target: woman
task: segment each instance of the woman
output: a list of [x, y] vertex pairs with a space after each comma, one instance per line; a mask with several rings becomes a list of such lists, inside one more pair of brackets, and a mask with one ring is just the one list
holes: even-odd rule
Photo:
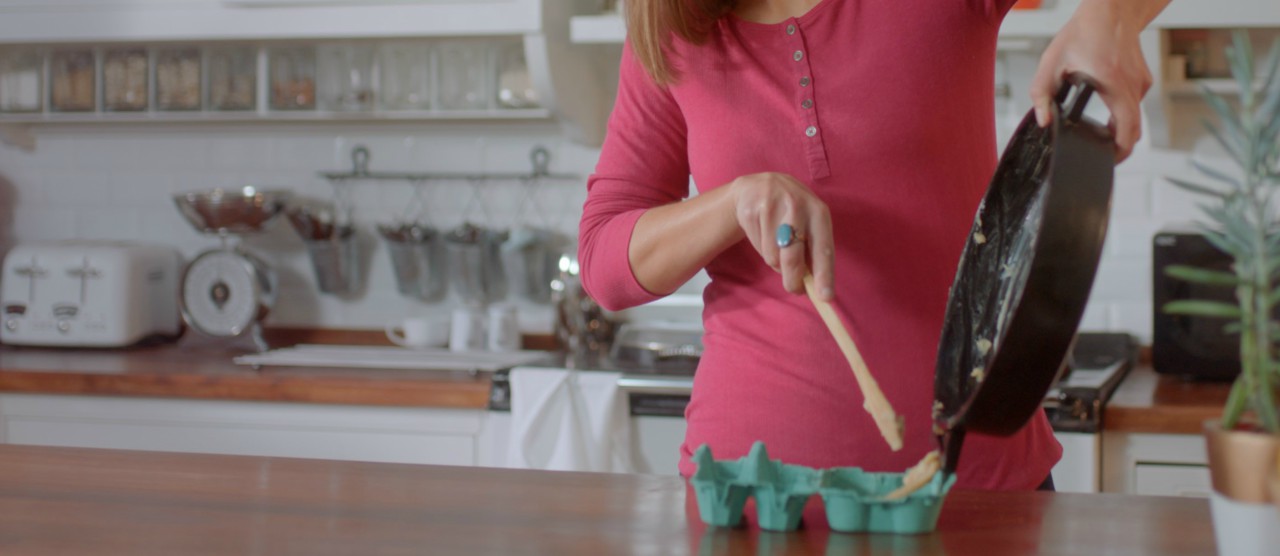
[[[996, 30], [1013, 0], [628, 0], [629, 39], [623, 54], [617, 100], [581, 222], [579, 251], [586, 289], [601, 305], [614, 310], [644, 303], [674, 290], [704, 267], [712, 279], [704, 293], [705, 350], [694, 383], [679, 471], [689, 476], [691, 451], [706, 442], [720, 458], [740, 457], [756, 439], [766, 441], [771, 455], [790, 463], [902, 472], [935, 446], [930, 422], [934, 361], [949, 288], [973, 214], [995, 168], [993, 88]], [[1100, 95], [1112, 112], [1119, 159], [1128, 155], [1140, 132], [1138, 103], [1151, 82], [1136, 37], [1168, 0], [1085, 0], [1044, 53], [1032, 89], [1040, 124], [1048, 124], [1050, 98], [1065, 73], [1081, 70], [1100, 82]], [[969, 435], [958, 473], [961, 488], [1030, 489], [1050, 485], [1049, 472], [1062, 453], [1042, 413], [1009, 439]], [[905, 419], [905, 449], [890, 452], [868, 415], [850, 369], [804, 292], [802, 278], [811, 271], [821, 295], [834, 303], [890, 402]], [[690, 176], [700, 194], [686, 200]]]

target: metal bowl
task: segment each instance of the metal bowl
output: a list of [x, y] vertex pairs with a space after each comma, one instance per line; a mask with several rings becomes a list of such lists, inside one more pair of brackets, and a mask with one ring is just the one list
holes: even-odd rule
[[174, 194], [174, 200], [182, 215], [198, 230], [204, 233], [226, 233], [237, 234], [261, 231], [273, 218], [284, 210], [292, 192], [284, 190], [264, 190], [249, 186], [238, 189], [220, 189]]

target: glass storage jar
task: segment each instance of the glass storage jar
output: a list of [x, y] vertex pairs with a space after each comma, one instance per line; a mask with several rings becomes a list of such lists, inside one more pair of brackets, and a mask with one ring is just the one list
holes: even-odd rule
[[539, 106], [538, 95], [533, 85], [527, 65], [523, 43], [518, 42], [502, 43], [497, 47], [496, 64], [496, 99], [498, 106], [503, 108], [520, 109], [535, 108]]
[[199, 48], [189, 47], [162, 48], [156, 52], [155, 67], [156, 107], [160, 110], [199, 110], [201, 106], [201, 54]]
[[234, 46], [210, 48], [207, 52], [208, 90], [207, 104], [210, 109], [231, 111], [240, 110], [252, 110], [256, 108], [257, 69], [257, 49], [253, 47]]
[[437, 48], [439, 68], [439, 97], [440, 107], [445, 110], [481, 110], [490, 108], [491, 89], [490, 76], [492, 74], [489, 43], [477, 40], [453, 40], [441, 42]]
[[270, 108], [278, 110], [311, 110], [316, 108], [316, 53], [314, 48], [303, 46], [273, 47], [268, 53], [271, 84]]
[[384, 43], [379, 50], [378, 66], [380, 79], [380, 85], [378, 93], [380, 107], [385, 110], [427, 110], [431, 108], [432, 78], [432, 50], [429, 43], [423, 42]]
[[92, 49], [85, 48], [55, 51], [50, 58], [50, 105], [53, 110], [66, 112], [85, 111], [94, 111], [96, 104], [96, 78], [95, 55]]
[[103, 105], [107, 111], [142, 111], [148, 107], [148, 55], [144, 48], [117, 48], [105, 50], [103, 58], [102, 76], [103, 84]]
[[368, 110], [373, 107], [374, 95], [373, 69], [374, 65], [374, 49], [371, 45], [342, 43], [344, 44], [325, 44], [317, 47], [318, 69], [318, 91], [321, 109], [339, 111], [357, 111]]
[[28, 48], [0, 49], [0, 112], [40, 112], [43, 107], [43, 62], [40, 50]]

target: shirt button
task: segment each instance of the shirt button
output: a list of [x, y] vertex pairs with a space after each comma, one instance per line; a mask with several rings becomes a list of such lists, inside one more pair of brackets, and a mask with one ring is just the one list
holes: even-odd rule
[[810, 127], [806, 128], [805, 133], [807, 137], [814, 137], [817, 133], [817, 128], [814, 126], [808, 126]]
[[806, 76], [801, 78], [799, 82], [801, 87], [805, 87], [809, 85], [810, 83], [810, 78]]
[[798, 50], [793, 54], [793, 59], [798, 62], [802, 60], [804, 55], [802, 51]]
[[813, 103], [811, 99], [806, 99], [802, 102], [801, 106], [805, 109], [808, 109], [812, 107]]
[[787, 35], [794, 35], [796, 31], [796, 26], [793, 24], [787, 26], [786, 31]]

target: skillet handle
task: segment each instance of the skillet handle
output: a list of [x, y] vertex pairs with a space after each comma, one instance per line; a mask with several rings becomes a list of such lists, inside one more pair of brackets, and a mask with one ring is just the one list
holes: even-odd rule
[[1072, 72], [1065, 77], [1058, 91], [1055, 95], [1055, 101], [1062, 109], [1063, 118], [1072, 123], [1080, 123], [1086, 106], [1097, 88], [1096, 80], [1081, 72]]

